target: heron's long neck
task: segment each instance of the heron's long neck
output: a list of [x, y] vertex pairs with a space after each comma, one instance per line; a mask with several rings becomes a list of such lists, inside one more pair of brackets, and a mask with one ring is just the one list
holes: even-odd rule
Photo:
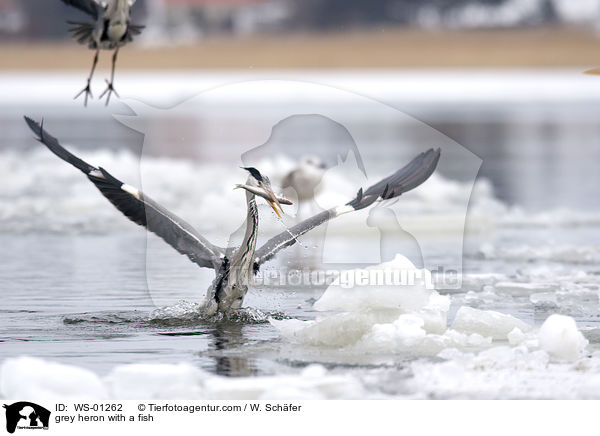
[[258, 232], [258, 211], [255, 199], [255, 195], [249, 192], [246, 192], [247, 210], [246, 231], [241, 246], [232, 259], [232, 264], [239, 266], [248, 266], [251, 270], [253, 267], [253, 260], [255, 249]]

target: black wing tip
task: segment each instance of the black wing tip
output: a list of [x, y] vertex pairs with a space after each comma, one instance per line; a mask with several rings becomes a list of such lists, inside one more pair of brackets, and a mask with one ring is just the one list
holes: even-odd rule
[[439, 147], [437, 148], [432, 148], [426, 153], [430, 153], [434, 156], [430, 165], [431, 167], [431, 173], [433, 173], [437, 167], [439, 160], [441, 156], [441, 148]]
[[28, 116], [23, 116], [26, 122], [29, 127], [37, 137], [36, 139], [43, 144], [48, 145], [46, 142], [47, 137], [50, 136], [50, 139], [54, 139], [44, 130], [44, 121], [43, 117], [39, 123]]
[[433, 147], [424, 152], [422, 152], [420, 156], [427, 157], [431, 156], [437, 159], [439, 159], [439, 158], [441, 154], [441, 147], [433, 148]]
[[35, 134], [38, 138], [37, 139], [41, 141], [43, 137], [43, 118], [41, 122], [42, 123], [39, 123], [31, 118], [25, 115], [24, 118], [25, 121], [29, 127]]
[[96, 168], [71, 153], [61, 145], [57, 139], [44, 130], [43, 118], [40, 124], [28, 116], [24, 116], [25, 121], [37, 137], [37, 140], [43, 144], [53, 153], [63, 160], [74, 166], [86, 174], [88, 174]]
[[24, 119], [26, 122], [30, 127], [38, 125], [36, 121], [35, 121], [30, 117], [26, 115], [24, 115]]
[[441, 155], [441, 148], [440, 147], [436, 148], [431, 148], [424, 153], [421, 162], [422, 173], [420, 176], [418, 181], [414, 182], [412, 186], [407, 189], [400, 190], [402, 194], [402, 192], [406, 192], [415, 188], [423, 183], [428, 180], [433, 173], [436, 169]]
[[[368, 188], [363, 194], [362, 189], [358, 192], [356, 197], [346, 204], [358, 210], [368, 207], [378, 199], [387, 200], [395, 198], [419, 186], [423, 183], [432, 175], [436, 168], [441, 154], [441, 147], [436, 148], [432, 148], [420, 153], [408, 164], [399, 170], [393, 175]], [[406, 172], [408, 169], [409, 173], [403, 175], [401, 179], [394, 180], [395, 174]]]

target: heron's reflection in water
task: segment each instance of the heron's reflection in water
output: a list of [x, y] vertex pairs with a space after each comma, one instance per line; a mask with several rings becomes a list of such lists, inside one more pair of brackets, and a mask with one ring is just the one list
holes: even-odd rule
[[215, 373], [218, 375], [234, 377], [250, 376], [256, 374], [256, 367], [254, 360], [242, 355], [237, 350], [248, 342], [249, 338], [244, 335], [244, 324], [238, 323], [224, 322], [216, 325], [210, 332], [213, 337], [213, 342], [211, 346], [209, 354], [215, 361]]

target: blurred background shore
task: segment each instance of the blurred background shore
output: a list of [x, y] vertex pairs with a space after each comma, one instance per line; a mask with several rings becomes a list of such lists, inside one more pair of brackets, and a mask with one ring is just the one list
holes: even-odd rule
[[[123, 48], [119, 64], [120, 69], [178, 69], [329, 68], [489, 68], [590, 67], [600, 64], [600, 39], [591, 30], [566, 28], [545, 27], [536, 29], [500, 30], [481, 30], [432, 32], [415, 29], [369, 30], [356, 30], [330, 34], [255, 35], [247, 37], [225, 36], [208, 37], [193, 45], [157, 46], [132, 45]], [[78, 46], [67, 40], [52, 42], [0, 42], [0, 70], [38, 69], [76, 70], [89, 68], [86, 48]], [[100, 67], [109, 68], [110, 57], [101, 57]]]
[[[132, 12], [132, 21], [147, 27], [134, 43], [126, 46], [119, 61], [119, 69], [140, 69], [381, 68], [486, 68], [569, 67], [592, 66], [600, 62], [600, 40], [599, 36], [600, 4], [599, 0], [377, 0], [372, 2], [328, 0], [310, 1], [288, 0], [137, 0]], [[69, 36], [67, 20], [81, 21], [85, 16], [58, 1], [16, 0], [0, 0], [0, 70], [76, 70], [89, 68], [84, 46], [75, 45]], [[108, 59], [101, 59], [101, 67], [108, 67]]]

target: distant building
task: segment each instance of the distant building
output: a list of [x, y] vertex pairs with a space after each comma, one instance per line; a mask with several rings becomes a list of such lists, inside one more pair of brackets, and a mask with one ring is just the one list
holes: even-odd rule
[[[245, 36], [260, 33], [325, 32], [336, 32], [363, 28], [408, 27], [436, 29], [499, 28], [529, 27], [546, 24], [595, 27], [600, 29], [600, 0], [228, 0], [137, 0], [132, 10], [132, 22], [146, 25], [145, 30], [136, 41], [150, 45], [181, 43], [194, 44], [203, 37], [215, 35]], [[1, 40], [22, 39], [70, 39], [67, 20], [81, 21], [87, 19], [83, 13], [56, 0], [0, 0], [0, 36]]]
[[10, 36], [11, 35], [17, 35], [23, 31], [25, 27], [25, 21], [26, 23], [25, 14], [21, 4], [18, 0], [0, 0], [0, 35]]
[[206, 35], [224, 34], [245, 35], [260, 32], [266, 32], [280, 29], [291, 14], [290, 2], [286, 0], [146, 0], [147, 6], [147, 29], [151, 32], [145, 32], [145, 38], [146, 42], [172, 41], [191, 42]]

